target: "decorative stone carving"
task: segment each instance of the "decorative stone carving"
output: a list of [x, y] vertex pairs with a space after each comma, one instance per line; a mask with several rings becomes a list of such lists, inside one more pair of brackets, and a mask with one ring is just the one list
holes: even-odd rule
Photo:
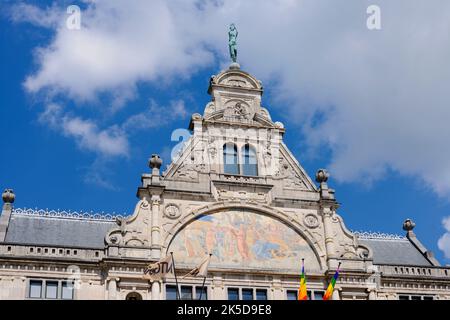
[[125, 218], [120, 217], [116, 218], [117, 227], [109, 231], [105, 238], [106, 244], [115, 245], [133, 247], [142, 247], [150, 245], [149, 233], [150, 227], [149, 218], [151, 206], [149, 202], [144, 198], [143, 200], [139, 201], [132, 216]]
[[259, 114], [265, 118], [269, 120], [271, 120], [269, 112], [266, 110], [268, 109], [262, 108], [259, 110]]
[[217, 191], [218, 195], [218, 200], [230, 200], [234, 201], [238, 200], [242, 200], [250, 202], [263, 203], [268, 203], [268, 195], [265, 193], [255, 193], [243, 191], [234, 191], [222, 189], [218, 189]]
[[224, 119], [236, 120], [240, 121], [245, 120], [252, 120], [254, 116], [254, 111], [253, 113], [250, 107], [250, 106], [242, 101], [233, 101], [228, 103], [229, 106], [227, 106], [224, 112]]
[[198, 180], [198, 174], [193, 168], [193, 164], [183, 163], [182, 163], [175, 172], [174, 177], [180, 180], [194, 181]]
[[319, 221], [316, 215], [312, 214], [308, 214], [304, 217], [303, 221], [305, 225], [306, 226], [313, 229], [318, 227], [319, 225]]
[[205, 113], [204, 111], [205, 116], [209, 115], [216, 111], [215, 109], [215, 105], [214, 102], [210, 102], [206, 105], [205, 109]]
[[178, 218], [181, 214], [181, 212], [178, 206], [174, 204], [167, 204], [165, 208], [164, 213], [167, 218], [174, 219]]
[[284, 157], [279, 157], [279, 163], [278, 167], [275, 171], [274, 178], [283, 179], [283, 187], [287, 189], [307, 189], [305, 184], [295, 171], [294, 169], [287, 161]]
[[208, 148], [209, 155], [210, 155], [212, 159], [215, 159], [217, 154], [217, 149], [214, 145], [210, 145]]

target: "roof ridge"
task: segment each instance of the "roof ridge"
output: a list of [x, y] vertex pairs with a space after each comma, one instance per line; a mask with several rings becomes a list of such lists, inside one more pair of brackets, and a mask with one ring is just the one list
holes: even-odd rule
[[15, 208], [12, 210], [12, 214], [17, 215], [29, 216], [42, 217], [57, 218], [62, 219], [85, 220], [92, 221], [115, 222], [119, 218], [123, 218], [129, 214], [119, 215], [121, 214], [110, 214], [102, 212], [101, 213], [90, 211], [89, 212], [60, 210], [38, 209], [37, 208], [33, 209], [24, 207], [26, 208]]

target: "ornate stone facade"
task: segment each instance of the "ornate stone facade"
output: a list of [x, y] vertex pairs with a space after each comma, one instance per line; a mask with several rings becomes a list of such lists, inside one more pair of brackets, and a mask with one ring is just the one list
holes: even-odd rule
[[[319, 299], [340, 262], [341, 271], [333, 299], [450, 299], [450, 268], [441, 266], [418, 240], [413, 232], [414, 223], [408, 219], [405, 224], [406, 237], [350, 232], [337, 212], [339, 207], [334, 190], [328, 187], [328, 173], [322, 169], [318, 170], [315, 184], [283, 142], [284, 124], [273, 122], [267, 109], [261, 106], [262, 82], [235, 66], [211, 78], [208, 92], [212, 98], [202, 114], [193, 114], [189, 127], [193, 134], [163, 173], [161, 172], [162, 161], [156, 154], [148, 161], [152, 172], [141, 175], [142, 184], [137, 191], [138, 201], [132, 216], [116, 216], [13, 209], [14, 193], [8, 189], [3, 195], [4, 204], [0, 222], [0, 299], [68, 298], [79, 299], [163, 299], [171, 297], [175, 280], [171, 275], [163, 281], [144, 280], [143, 271], [146, 266], [173, 252], [178, 274], [183, 275], [197, 265], [207, 253], [212, 253], [204, 297], [211, 299], [227, 299], [231, 296], [276, 299], [294, 298], [299, 282], [300, 261], [304, 257], [311, 299]], [[198, 295], [203, 279], [188, 277], [179, 280], [184, 297]], [[66, 286], [73, 283], [73, 290]]]

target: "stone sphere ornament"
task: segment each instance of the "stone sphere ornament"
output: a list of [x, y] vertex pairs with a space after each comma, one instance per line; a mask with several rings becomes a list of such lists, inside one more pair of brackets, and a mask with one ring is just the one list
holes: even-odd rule
[[408, 231], [408, 232], [413, 230], [415, 226], [415, 224], [412, 220], [408, 218], [408, 219], [405, 220], [403, 224], [403, 230]]
[[15, 199], [15, 195], [12, 189], [5, 189], [5, 190], [2, 195], [2, 198], [5, 203], [14, 203]]
[[159, 155], [155, 154], [152, 154], [151, 158], [149, 160], [149, 166], [151, 169], [155, 168], [159, 170], [162, 164], [162, 160]]
[[324, 169], [319, 169], [316, 174], [316, 180], [318, 183], [322, 183], [327, 182], [327, 181], [329, 177], [329, 173]]

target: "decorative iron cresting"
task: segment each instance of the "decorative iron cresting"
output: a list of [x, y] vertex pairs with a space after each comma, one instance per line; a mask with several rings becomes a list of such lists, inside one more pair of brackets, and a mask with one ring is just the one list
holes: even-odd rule
[[360, 239], [368, 239], [389, 240], [409, 240], [404, 236], [395, 234], [391, 234], [379, 232], [363, 231], [351, 231], [352, 233]]
[[91, 211], [90, 212], [76, 211], [56, 210], [42, 209], [20, 208], [14, 208], [12, 213], [15, 215], [19, 215], [36, 216], [57, 218], [68, 219], [75, 219], [104, 221], [108, 221], [115, 222], [119, 218], [123, 218], [129, 215], [127, 214], [122, 215], [113, 213], [111, 214], [106, 214], [103, 212], [99, 213]]

